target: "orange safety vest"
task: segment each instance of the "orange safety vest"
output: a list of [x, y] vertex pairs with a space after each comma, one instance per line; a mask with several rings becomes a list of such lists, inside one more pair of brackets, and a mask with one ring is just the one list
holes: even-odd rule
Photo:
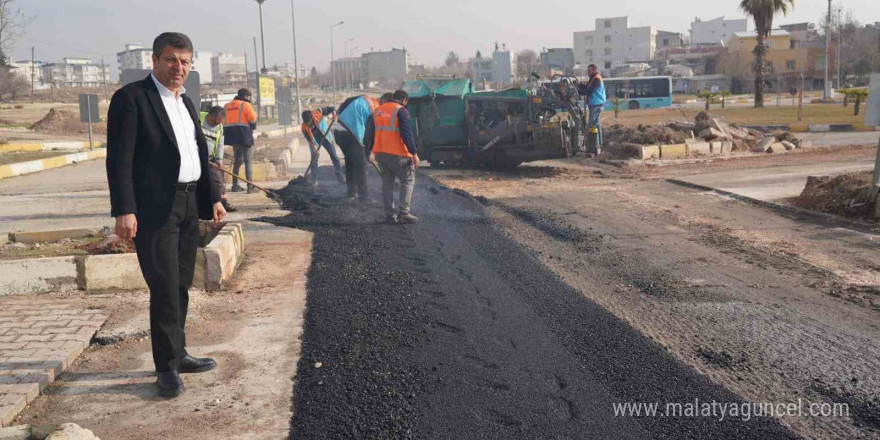
[[375, 154], [382, 153], [406, 157], [413, 157], [407, 149], [400, 132], [398, 120], [398, 112], [404, 106], [395, 102], [387, 102], [379, 107], [375, 112], [373, 116], [375, 127], [375, 134], [373, 152]]
[[238, 100], [233, 100], [225, 105], [225, 109], [227, 113], [224, 123], [224, 127], [228, 128], [237, 126], [248, 127], [252, 124], [257, 122], [257, 115], [252, 105], [246, 101]]

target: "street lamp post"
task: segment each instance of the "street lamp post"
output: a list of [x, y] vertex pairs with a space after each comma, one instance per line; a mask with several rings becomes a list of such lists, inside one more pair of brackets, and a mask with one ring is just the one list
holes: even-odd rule
[[265, 45], [263, 25], [263, 18], [262, 5], [267, 0], [256, 0], [259, 6], [260, 29], [261, 33], [261, 37], [262, 59], [263, 65], [262, 72], [263, 74], [267, 73], [265, 51]]
[[333, 104], [336, 105], [336, 83], [335, 70], [334, 59], [333, 36], [333, 28], [344, 24], [344, 20], [330, 26], [330, 32], [331, 54], [331, 72], [332, 82], [333, 100]]
[[297, 105], [297, 109], [296, 120], [299, 121], [302, 111], [300, 98], [299, 77], [299, 70], [297, 56], [296, 36], [295, 25], [295, 21], [294, 0], [291, 0], [292, 29], [293, 37], [294, 70], [295, 84], [295, 97]]
[[823, 98], [827, 100], [831, 98], [831, 87], [829, 75], [830, 61], [830, 43], [831, 21], [831, 17], [832, 7], [831, 9], [832, 0], [828, 0], [828, 10], [826, 19], [825, 34], [825, 54], [824, 85]]

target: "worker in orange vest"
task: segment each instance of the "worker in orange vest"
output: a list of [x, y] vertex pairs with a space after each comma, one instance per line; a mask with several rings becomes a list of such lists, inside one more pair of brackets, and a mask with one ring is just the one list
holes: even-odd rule
[[[238, 185], [238, 177], [240, 168], [243, 162], [247, 180], [253, 182], [252, 167], [252, 159], [254, 140], [254, 132], [258, 118], [256, 111], [250, 101], [251, 93], [247, 88], [241, 88], [234, 100], [225, 105], [226, 115], [224, 126], [225, 144], [233, 146], [234, 158], [232, 184], [231, 192], [235, 192], [244, 190]], [[258, 191], [248, 183], [248, 193]]]
[[[411, 211], [411, 200], [414, 187], [415, 175], [419, 163], [418, 150], [413, 130], [410, 124], [410, 115], [407, 109], [408, 93], [403, 90], [396, 90], [393, 95], [392, 99], [381, 104], [366, 125], [365, 146], [371, 162], [378, 164], [382, 178], [382, 195], [386, 216], [386, 221], [391, 224], [415, 222], [419, 220]], [[396, 178], [401, 181], [399, 204], [395, 210], [393, 189]]]

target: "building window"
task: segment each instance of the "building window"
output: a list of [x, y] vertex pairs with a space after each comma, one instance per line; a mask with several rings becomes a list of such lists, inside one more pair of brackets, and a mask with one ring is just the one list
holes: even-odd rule
[[611, 20], [605, 20], [604, 25], [605, 28], [611, 28]]
[[591, 49], [589, 49], [585, 51], [585, 56], [590, 57], [594, 56], [593, 55], [593, 50]]
[[765, 71], [768, 73], [772, 73], [774, 72], [774, 68], [773, 63], [772, 61], [767, 61], [765, 64]]
[[815, 68], [816, 70], [820, 70], [824, 69], [826, 64], [826, 60], [824, 55], [817, 55], [815, 58]]
[[610, 61], [606, 61], [604, 64], [604, 68], [606, 69], [610, 69], [611, 67], [611, 63]]
[[611, 55], [611, 48], [605, 48], [604, 50], [604, 54], [607, 55]]
[[792, 71], [796, 70], [796, 61], [794, 60], [790, 60], [786, 61], [786, 66], [787, 70]]
[[766, 46], [768, 49], [772, 49], [773, 47], [773, 42], [772, 38], [768, 38], [766, 41]]
[[608, 43], [611, 42], [611, 37], [610, 35], [606, 35], [605, 37], [604, 35], [604, 42]]
[[668, 38], [664, 38], [663, 41], [662, 46], [664, 47], [668, 47], [670, 43]]

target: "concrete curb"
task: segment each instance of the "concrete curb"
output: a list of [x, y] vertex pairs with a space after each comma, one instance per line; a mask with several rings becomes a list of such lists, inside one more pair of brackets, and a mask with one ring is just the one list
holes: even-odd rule
[[193, 287], [199, 288], [209, 291], [219, 291], [231, 277], [243, 259], [245, 244], [243, 229], [240, 223], [231, 223], [224, 226], [213, 240], [204, 248], [199, 249], [196, 260], [196, 266]]
[[55, 142], [31, 143], [15, 143], [0, 145], [0, 152], [32, 152], [45, 151], [68, 150], [83, 150], [89, 148], [89, 142], [77, 141], [62, 142], [54, 141]]
[[299, 138], [294, 138], [288, 146], [286, 150], [279, 156], [278, 161], [282, 163], [284, 167], [284, 172], [289, 172], [292, 167], [294, 158], [299, 147]]
[[[5, 274], [0, 280], [0, 296], [79, 290], [90, 292], [108, 289], [131, 290], [147, 289], [136, 254], [127, 254], [89, 255], [11, 260], [0, 261], [0, 273]], [[229, 223], [222, 228], [206, 247], [198, 249], [193, 287], [213, 291], [220, 290], [231, 277], [243, 259], [245, 244], [243, 228], [240, 223]]]
[[287, 131], [292, 131], [293, 127], [285, 129], [284, 128], [266, 131], [254, 132], [254, 138], [257, 139], [262, 137], [266, 137], [271, 138], [280, 137], [284, 136]]
[[39, 232], [12, 232], [8, 233], [8, 242], [31, 243], [54, 242], [67, 238], [72, 239], [82, 238], [97, 235], [98, 231], [94, 229], [72, 229], [70, 230], [47, 231]]
[[106, 158], [107, 153], [107, 149], [98, 149], [88, 152], [76, 153], [64, 155], [43, 159], [0, 166], [0, 179], [18, 176], [65, 166], [75, 163], [87, 161], [102, 158]]
[[769, 209], [779, 213], [790, 215], [795, 215], [825, 222], [843, 223], [858, 229], [870, 229], [876, 226], [872, 223], [850, 219], [830, 214], [797, 207], [784, 205], [757, 199], [723, 190], [693, 183], [677, 179], [665, 179], [667, 182], [697, 190], [711, 192], [729, 197], [744, 202]]

